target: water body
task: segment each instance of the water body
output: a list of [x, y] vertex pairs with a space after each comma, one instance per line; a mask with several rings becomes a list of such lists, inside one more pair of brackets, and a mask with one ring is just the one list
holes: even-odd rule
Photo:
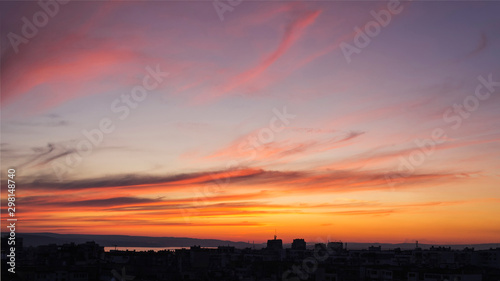
[[[157, 252], [157, 251], [166, 250], [170, 250], [172, 251], [180, 249], [190, 249], [190, 247], [104, 247], [105, 252], [110, 252], [111, 250], [126, 251], [146, 252], [151, 250]], [[202, 247], [204, 248], [211, 249], [215, 249], [218, 247]]]

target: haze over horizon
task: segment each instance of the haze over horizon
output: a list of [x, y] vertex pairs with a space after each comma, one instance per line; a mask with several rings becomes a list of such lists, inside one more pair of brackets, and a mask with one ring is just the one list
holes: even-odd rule
[[[24, 17], [30, 21], [42, 9], [37, 2], [1, 2], [1, 170], [3, 188], [8, 168], [16, 168], [17, 233], [108, 234], [140, 236], [162, 236], [264, 242], [276, 233], [285, 242], [299, 237], [311, 242], [330, 239], [355, 242], [454, 244], [499, 243], [500, 233], [500, 54], [500, 2], [400, 2], [385, 26], [362, 47], [358, 46], [360, 33], [389, 7], [389, 2], [243, 1], [221, 17], [211, 1], [167, 2], [71, 2], [59, 5], [58, 11], [27, 40], [13, 46], [11, 33], [23, 35]], [[7, 190], [2, 188], [2, 222], [7, 219]], [[357, 46], [356, 51], [346, 56], [346, 46]]]
[[[252, 247], [265, 248], [268, 241], [239, 241], [216, 239], [207, 239], [192, 237], [170, 237], [166, 235], [160, 236], [133, 236], [120, 234], [116, 235], [88, 234], [63, 234], [44, 232], [46, 233], [20, 233], [20, 237], [23, 237], [25, 246], [34, 246], [51, 244], [55, 244], [59, 245], [67, 243], [84, 243], [92, 241], [102, 246], [111, 247], [147, 248], [182, 247], [189, 247], [196, 246], [207, 247], [232, 246], [242, 249], [246, 247]], [[421, 241], [402, 241], [390, 243], [383, 243], [376, 241], [367, 241], [363, 242], [355, 241], [342, 241], [330, 238], [325, 239], [319, 236], [316, 240], [309, 241], [305, 240], [307, 247], [314, 247], [318, 243], [326, 244], [330, 242], [339, 243], [343, 243], [345, 248], [356, 249], [368, 249], [369, 246], [380, 246], [385, 250], [398, 248], [407, 249], [413, 249], [417, 248], [428, 249], [432, 247], [451, 247], [459, 250], [472, 247], [476, 250], [482, 250], [494, 248], [499, 246], [500, 242], [494, 243], [463, 244], [426, 243]], [[291, 240], [283, 240], [279, 237], [276, 238], [282, 241], [284, 247], [291, 247], [293, 240], [303, 238], [296, 237]], [[272, 236], [269, 240], [274, 240]]]

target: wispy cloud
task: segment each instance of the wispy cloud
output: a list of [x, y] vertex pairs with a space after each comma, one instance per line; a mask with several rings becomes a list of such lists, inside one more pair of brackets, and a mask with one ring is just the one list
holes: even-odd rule
[[292, 47], [294, 43], [300, 39], [305, 29], [314, 23], [317, 17], [320, 15], [321, 11], [306, 11], [292, 20], [285, 28], [283, 36], [280, 43], [274, 51], [267, 55], [255, 66], [229, 79], [230, 80], [214, 90], [214, 92], [207, 96], [207, 95], [198, 98], [201, 100], [208, 99], [212, 99], [227, 95], [236, 89], [244, 86], [252, 82], [260, 76]]
[[295, 132], [292, 136], [283, 140], [277, 140], [268, 144], [263, 144], [258, 147], [252, 147], [248, 140], [257, 135], [256, 131], [250, 133], [246, 135], [239, 137], [226, 147], [206, 156], [207, 159], [217, 158], [224, 159], [239, 159], [248, 157], [250, 153], [254, 154], [250, 163], [245, 164], [257, 163], [260, 165], [278, 160], [283, 161], [290, 160], [289, 157], [310, 155], [323, 152], [348, 145], [351, 140], [361, 137], [364, 133], [359, 131], [337, 132], [333, 132], [330, 130], [315, 130], [316, 133], [321, 133], [321, 135], [310, 135], [311, 129], [303, 129], [299, 130], [293, 129], [291, 133]]

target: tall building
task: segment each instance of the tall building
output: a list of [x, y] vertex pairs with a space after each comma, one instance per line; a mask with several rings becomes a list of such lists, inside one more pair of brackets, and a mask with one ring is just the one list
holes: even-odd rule
[[304, 239], [294, 239], [292, 243], [292, 249], [295, 250], [306, 250], [306, 243]]
[[281, 239], [277, 239], [277, 237], [278, 236], [274, 235], [274, 239], [272, 240], [268, 240], [267, 243], [267, 248], [265, 249], [272, 250], [282, 250], [283, 248], [282, 241]]
[[341, 252], [343, 249], [343, 243], [341, 242], [328, 242], [327, 246], [328, 248], [338, 252]]

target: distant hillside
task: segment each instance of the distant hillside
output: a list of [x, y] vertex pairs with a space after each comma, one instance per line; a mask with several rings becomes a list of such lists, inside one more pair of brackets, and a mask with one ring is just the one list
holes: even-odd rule
[[[102, 246], [134, 247], [189, 247], [195, 245], [199, 245], [203, 247], [232, 246], [239, 248], [253, 247], [251, 246], [253, 245], [245, 242], [236, 242], [224, 240], [210, 239], [204, 239], [177, 237], [155, 237], [139, 236], [117, 235], [97, 235], [75, 234], [38, 233], [18, 233], [17, 236], [23, 238], [24, 246], [34, 246], [52, 244], [77, 243], [84, 243], [88, 241], [94, 241]], [[260, 248], [263, 246], [255, 244], [256, 248]]]
[[[23, 242], [25, 246], [33, 246], [53, 244], [76, 243], [84, 243], [90, 241], [94, 241], [100, 245], [108, 247], [114, 246], [123, 247], [189, 247], [194, 245], [198, 245], [204, 247], [231, 246], [238, 248], [254, 247], [258, 249], [265, 247], [265, 243], [255, 244], [244, 242], [236, 242], [225, 240], [178, 237], [157, 237], [139, 236], [117, 235], [98, 235], [76, 234], [37, 233], [17, 233], [17, 237], [23, 237]], [[381, 250], [389, 250], [397, 248], [404, 250], [416, 248], [414, 243], [401, 243], [397, 244], [383, 243], [365, 243], [347, 242], [347, 249], [354, 250], [368, 249], [371, 246], [381, 246]], [[450, 245], [444, 245], [418, 244], [423, 249], [428, 249], [432, 246], [437, 246], [450, 247], [456, 250], [460, 250], [466, 247], [473, 248], [477, 250], [487, 249], [500, 247], [500, 243], [492, 243], [488, 244], [472, 244]], [[308, 248], [312, 248], [316, 242], [306, 240]], [[284, 243], [284, 248], [291, 248], [291, 243]], [[2, 233], [3, 237], [7, 233]]]
[[[408, 250], [415, 249], [415, 243], [399, 243], [395, 244], [385, 243], [365, 243], [347, 242], [347, 249], [354, 250], [368, 249], [368, 247], [373, 246], [377, 247], [380, 246], [382, 250], [390, 250], [398, 248], [402, 250]], [[487, 249], [500, 247], [500, 243], [478, 244], [456, 244], [452, 245], [452, 244], [448, 245], [436, 244], [425, 244], [419, 243], [419, 247], [423, 249], [429, 249], [433, 246], [436, 247], [450, 247], [454, 250], [461, 250], [467, 247], [469, 248], [473, 248], [476, 250], [483, 250]]]

